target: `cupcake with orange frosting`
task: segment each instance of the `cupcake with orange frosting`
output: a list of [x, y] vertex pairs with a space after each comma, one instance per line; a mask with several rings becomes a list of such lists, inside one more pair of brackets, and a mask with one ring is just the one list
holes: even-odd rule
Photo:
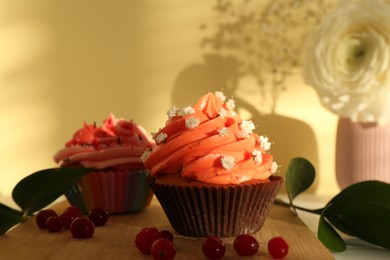
[[261, 228], [272, 204], [283, 182], [283, 178], [274, 175], [278, 167], [269, 151], [271, 145], [267, 137], [253, 132], [255, 125], [250, 121], [243, 120], [234, 110], [235, 104], [233, 99], [227, 100], [221, 91], [204, 95], [194, 105], [180, 109], [173, 107], [168, 112], [168, 119], [165, 126], [154, 135], [156, 146], [146, 151], [142, 157], [145, 167], [150, 173], [149, 183], [166, 214], [173, 228], [180, 234], [190, 236], [234, 236], [246, 233], [254, 233]]
[[102, 126], [84, 123], [84, 127], [78, 130], [74, 133], [73, 138], [66, 143], [64, 148], [60, 149], [54, 156], [54, 160], [61, 167], [77, 167], [92, 168], [93, 171], [82, 177], [78, 184], [68, 190], [65, 195], [70, 203], [86, 212], [90, 209], [98, 207], [102, 207], [106, 209], [111, 213], [118, 213], [133, 212], [141, 210], [148, 205], [152, 197], [152, 193], [147, 182], [147, 173], [140, 158], [143, 153], [154, 145], [154, 141], [148, 135], [144, 129], [132, 121], [117, 118], [111, 113], [108, 118], [104, 120]]

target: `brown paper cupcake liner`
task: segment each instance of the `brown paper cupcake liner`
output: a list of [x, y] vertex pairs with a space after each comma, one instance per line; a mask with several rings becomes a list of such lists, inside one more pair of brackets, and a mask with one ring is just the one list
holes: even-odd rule
[[235, 236], [246, 233], [253, 233], [259, 230], [263, 225], [275, 198], [285, 179], [277, 176], [270, 176], [271, 182], [227, 187], [204, 187], [169, 185], [156, 183], [152, 178], [149, 182], [155, 195], [159, 201], [173, 228], [181, 235], [197, 237], [203, 237], [211, 235], [223, 237], [230, 236]]

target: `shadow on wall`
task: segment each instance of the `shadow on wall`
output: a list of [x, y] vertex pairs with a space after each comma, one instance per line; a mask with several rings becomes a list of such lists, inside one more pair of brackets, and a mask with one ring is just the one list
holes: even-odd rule
[[[204, 63], [194, 63], [183, 69], [176, 78], [172, 94], [172, 103], [179, 107], [184, 107], [193, 104], [199, 98], [208, 92], [223, 91], [227, 97], [232, 96], [236, 85], [239, 78], [238, 69], [239, 64], [234, 58], [224, 57], [214, 54], [204, 56]], [[193, 95], [188, 95], [189, 92]]]
[[[253, 53], [258, 55], [250, 58], [234, 55], [226, 55], [226, 52], [221, 52], [223, 48], [235, 49], [235, 53], [248, 54], [247, 44], [235, 44], [231, 32], [229, 35], [229, 41], [224, 43], [223, 32], [219, 31], [210, 40], [214, 43], [218, 43], [218, 47], [213, 50], [204, 51], [202, 63], [191, 64], [184, 68], [176, 77], [172, 94], [172, 104], [180, 107], [184, 107], [194, 103], [199, 98], [206, 93], [222, 90], [227, 97], [234, 97], [236, 104], [236, 109], [239, 113], [244, 110], [257, 127], [257, 133], [266, 135], [272, 143], [271, 153], [280, 167], [278, 174], [284, 176], [290, 160], [295, 157], [303, 157], [309, 159], [318, 170], [318, 151], [317, 142], [314, 132], [308, 124], [298, 119], [284, 116], [276, 113], [276, 106], [284, 106], [277, 101], [286, 86], [282, 84], [288, 75], [289, 71], [279, 71], [279, 80], [276, 85], [274, 80], [269, 84], [263, 80], [275, 79], [275, 68], [264, 66], [264, 62], [253, 62], [253, 58], [264, 59], [263, 52], [268, 50], [261, 49], [260, 44], [256, 49], [252, 49]], [[245, 97], [237, 94], [244, 88], [243, 79], [249, 77], [254, 77], [259, 94], [256, 98], [249, 94]], [[243, 22], [229, 23], [229, 31], [234, 33], [240, 40], [248, 29], [248, 18]], [[309, 190], [314, 192], [318, 184], [318, 177], [315, 181]], [[296, 99], [298, 105], [302, 101], [298, 93], [291, 99]], [[230, 8], [219, 8], [220, 13], [226, 11]], [[206, 36], [201, 42], [210, 41]], [[270, 42], [261, 42], [269, 47]], [[259, 22], [255, 18], [252, 22]], [[255, 98], [256, 102], [249, 102]], [[264, 104], [269, 105], [265, 109]]]

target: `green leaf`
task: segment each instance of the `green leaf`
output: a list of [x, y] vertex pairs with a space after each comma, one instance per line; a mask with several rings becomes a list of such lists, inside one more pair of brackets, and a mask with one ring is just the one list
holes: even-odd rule
[[330, 250], [334, 252], [341, 252], [346, 250], [346, 245], [344, 241], [341, 237], [336, 231], [325, 219], [323, 215], [322, 215], [319, 220], [318, 233], [318, 237], [321, 242]]
[[76, 207], [80, 209], [83, 214], [88, 214], [88, 209], [85, 204], [82, 194], [80, 190], [79, 185], [75, 184], [70, 187], [69, 188], [66, 193], [66, 195], [71, 195], [66, 197], [68, 198], [68, 199], [71, 204]]
[[335, 216], [328, 214], [327, 215], [325, 211], [324, 215], [326, 218], [335, 228], [344, 233], [351, 236], [355, 236], [344, 224], [340, 219], [340, 217], [339, 215]]
[[8, 231], [11, 228], [19, 223], [20, 223], [23, 221], [23, 217], [19, 215], [14, 214], [8, 211], [2, 210], [0, 210], [0, 235], [2, 235]]
[[[337, 228], [341, 231], [352, 236], [356, 236], [356, 230], [350, 228], [345, 225], [345, 221], [341, 221], [340, 215], [341, 216], [345, 215], [349, 212], [363, 203], [376, 203], [381, 205], [387, 208], [390, 208], [390, 184], [378, 181], [364, 181], [352, 185], [343, 190], [328, 203], [325, 210], [323, 214], [324, 214], [329, 221]], [[360, 224], [365, 225], [365, 222]]]
[[9, 207], [10, 206], [5, 205], [1, 203], [0, 204], [0, 211], [6, 211], [15, 215], [23, 216], [21, 215], [23, 215], [22, 212]]
[[65, 168], [56, 168], [48, 169], [36, 172], [22, 179], [13, 189], [12, 196], [14, 200], [21, 208], [25, 216], [26, 215], [30, 215], [39, 210], [47, 206], [58, 198], [70, 187], [76, 183], [83, 176], [93, 169], [63, 167]]
[[298, 157], [291, 160], [288, 167], [286, 174], [286, 189], [291, 203], [294, 198], [301, 193], [311, 186], [314, 180], [315, 176], [315, 169], [313, 165], [307, 160], [303, 158]]
[[339, 217], [344, 226], [346, 226], [350, 230], [352, 230], [355, 236], [367, 242], [390, 249], [390, 241], [389, 237], [390, 231], [390, 207], [374, 202], [363, 202], [351, 208], [344, 214]]
[[377, 181], [364, 181], [352, 185], [348, 187], [343, 190], [328, 203], [332, 205], [326, 209], [326, 210], [335, 215], [344, 213], [355, 207], [363, 202], [372, 202], [382, 204], [383, 206], [390, 207], [390, 184], [388, 183]]

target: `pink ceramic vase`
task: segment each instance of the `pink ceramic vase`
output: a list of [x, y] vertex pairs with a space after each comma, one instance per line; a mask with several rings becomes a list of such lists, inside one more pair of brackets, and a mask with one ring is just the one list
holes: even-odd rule
[[336, 143], [336, 174], [338, 185], [342, 190], [351, 184], [366, 180], [377, 180], [390, 183], [390, 122], [383, 126], [373, 125], [365, 125], [351, 122], [349, 119], [341, 118], [338, 120]]

